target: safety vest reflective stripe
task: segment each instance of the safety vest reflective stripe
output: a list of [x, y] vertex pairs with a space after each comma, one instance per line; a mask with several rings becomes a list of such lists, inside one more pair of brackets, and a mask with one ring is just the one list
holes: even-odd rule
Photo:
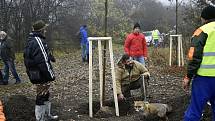
[[203, 56], [215, 56], [215, 52], [205, 52], [204, 51]]
[[211, 22], [207, 24], [206, 24], [199, 28], [202, 30], [202, 31], [208, 35], [203, 51], [203, 56], [202, 61], [200, 67], [197, 72], [198, 75], [203, 76], [211, 76], [215, 77], [215, 46], [214, 48], [215, 42], [215, 22]]
[[215, 65], [201, 65], [200, 68], [211, 69], [215, 69]]

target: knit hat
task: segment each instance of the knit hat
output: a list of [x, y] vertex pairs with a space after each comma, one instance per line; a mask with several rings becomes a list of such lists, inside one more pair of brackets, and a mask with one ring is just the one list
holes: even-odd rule
[[215, 7], [210, 5], [206, 7], [202, 10], [201, 17], [205, 19], [206, 20], [215, 19]]
[[6, 32], [2, 31], [0, 31], [0, 39], [4, 39], [7, 35]]
[[41, 20], [37, 21], [33, 24], [33, 30], [36, 31], [40, 31], [44, 29], [49, 25], [47, 24], [45, 24], [45, 22]]
[[135, 23], [134, 28], [133, 26], [133, 30], [138, 27], [141, 28], [139, 24], [140, 23]]
[[128, 60], [131, 61], [133, 59], [127, 54], [123, 54], [117, 63], [119, 65]]

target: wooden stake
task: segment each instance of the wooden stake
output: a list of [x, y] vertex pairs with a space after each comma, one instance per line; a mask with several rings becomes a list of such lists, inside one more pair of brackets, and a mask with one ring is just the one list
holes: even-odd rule
[[110, 54], [111, 68], [112, 78], [113, 84], [113, 88], [114, 98], [115, 106], [116, 116], [119, 116], [119, 111], [118, 102], [116, 88], [115, 72], [114, 65], [113, 56], [112, 41], [112, 37], [109, 41], [109, 50]]
[[182, 66], [184, 66], [184, 60], [183, 53], [183, 49], [182, 36], [180, 36], [181, 44], [181, 54], [182, 62]]
[[93, 73], [92, 64], [92, 41], [88, 40], [89, 42], [89, 116], [92, 117], [93, 117], [93, 105], [92, 102], [93, 104], [92, 99], [92, 71]]
[[172, 55], [172, 36], [170, 36], [170, 53], [169, 62], [169, 66], [171, 66], [171, 65], [172, 61], [171, 63]]
[[102, 54], [102, 49], [101, 40], [98, 40], [98, 45], [99, 59], [99, 72], [100, 86], [100, 107], [103, 107], [103, 86], [104, 88], [103, 79], [103, 72], [102, 57], [103, 57]]
[[179, 39], [180, 36], [177, 37], [178, 47], [178, 65], [180, 68], [181, 64], [181, 59], [180, 56], [181, 58], [180, 47], [181, 49], [180, 44], [181, 46], [180, 41], [180, 37]]
[[173, 42], [173, 37], [176, 37], [177, 39], [178, 46], [177, 47], [177, 54], [178, 66], [184, 66], [184, 59], [183, 54], [182, 39], [182, 35], [170, 35], [170, 53], [169, 62], [169, 66], [173, 65], [171, 64], [172, 62], [172, 42], [173, 44], [172, 40]]
[[92, 117], [93, 117], [93, 109], [92, 92], [93, 94], [92, 87], [93, 89], [92, 82], [92, 74], [93, 70], [92, 63], [92, 41], [94, 40], [98, 41], [99, 60], [99, 64], [100, 86], [100, 107], [104, 106], [103, 105], [103, 101], [104, 99], [103, 94], [104, 96], [103, 88], [104, 84], [103, 86], [104, 79], [103, 81], [103, 76], [102, 76], [104, 72], [102, 71], [103, 69], [102, 64], [102, 60], [101, 62], [103, 55], [102, 57], [101, 41], [103, 40], [107, 41], [108, 39], [109, 45], [109, 51], [110, 55], [111, 69], [113, 87], [113, 91], [115, 106], [116, 116], [119, 116], [119, 111], [117, 95], [116, 88], [115, 73], [114, 66], [113, 53], [112, 42], [112, 38], [110, 37], [88, 37], [89, 45], [89, 116]]

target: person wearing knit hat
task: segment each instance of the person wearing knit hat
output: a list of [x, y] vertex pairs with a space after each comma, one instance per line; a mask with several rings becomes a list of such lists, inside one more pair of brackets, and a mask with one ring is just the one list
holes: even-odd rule
[[130, 56], [124, 53], [120, 59], [117, 64], [115, 73], [116, 81], [116, 89], [118, 100], [121, 101], [125, 100], [127, 97], [127, 99], [131, 98], [131, 90], [140, 89], [141, 89], [142, 97], [143, 100], [145, 96], [146, 96], [144, 91], [143, 82], [143, 77], [148, 78], [150, 77], [150, 74], [147, 68], [142, 64], [137, 61], [134, 60], [130, 58]]
[[188, 54], [188, 58], [187, 73], [182, 81], [182, 86], [186, 92], [188, 90], [192, 80], [192, 85], [191, 100], [189, 105], [185, 113], [184, 117], [184, 121], [200, 121], [204, 107], [209, 101], [212, 107], [213, 121], [215, 121], [215, 87], [214, 89], [215, 83], [215, 65], [214, 67], [215, 61], [215, 47], [214, 49], [215, 41], [215, 7], [209, 5], [203, 9], [201, 14], [201, 18], [203, 25], [196, 30], [193, 35], [191, 39], [191, 45]]
[[206, 20], [210, 20], [215, 19], [215, 7], [210, 5], [206, 7], [202, 10], [201, 17], [202, 18]]
[[47, 25], [44, 21], [40, 20], [35, 22], [32, 26], [33, 30], [32, 31], [29, 35], [24, 52], [24, 62], [26, 69], [27, 74], [31, 83], [36, 85], [36, 98], [35, 113], [36, 121], [43, 121], [47, 119], [58, 119], [58, 115], [51, 115], [51, 103], [49, 99], [50, 94], [49, 89], [51, 85], [51, 82], [55, 80], [55, 76], [51, 62], [55, 62], [55, 59], [50, 50], [46, 40], [45, 34]]
[[141, 28], [139, 24], [140, 23], [135, 23], [133, 28], [133, 32], [129, 34], [126, 38], [124, 45], [124, 52], [135, 60], [143, 64], [144, 65], [145, 65], [145, 61], [147, 58], [147, 46], [145, 37], [141, 32], [140, 30]]
[[38, 20], [40, 21], [36, 21], [33, 25], [32, 28], [33, 26], [33, 31], [40, 31], [45, 29], [48, 25], [49, 24], [44, 24], [46, 23], [42, 20]]
[[133, 30], [136, 28], [142, 29], [141, 28], [140, 26], [139, 23], [135, 23], [134, 28], [133, 26]]

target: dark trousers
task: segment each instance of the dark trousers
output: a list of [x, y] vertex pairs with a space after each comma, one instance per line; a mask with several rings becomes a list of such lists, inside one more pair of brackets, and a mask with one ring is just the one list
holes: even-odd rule
[[20, 82], [21, 81], [17, 73], [14, 62], [13, 60], [6, 60], [8, 61], [3, 61], [4, 63], [4, 72], [3, 81], [7, 83], [8, 83], [9, 77], [9, 69], [16, 80], [16, 82]]
[[122, 93], [125, 97], [126, 98], [130, 98], [131, 96], [131, 92], [129, 91], [141, 88], [142, 99], [144, 99], [144, 95], [143, 80], [141, 76], [140, 78], [133, 82], [132, 82], [129, 84], [122, 85]]
[[44, 102], [49, 101], [49, 97], [50, 93], [49, 94], [50, 83], [46, 83], [44, 84], [38, 84], [36, 88], [37, 93], [36, 100], [36, 105], [44, 105]]

